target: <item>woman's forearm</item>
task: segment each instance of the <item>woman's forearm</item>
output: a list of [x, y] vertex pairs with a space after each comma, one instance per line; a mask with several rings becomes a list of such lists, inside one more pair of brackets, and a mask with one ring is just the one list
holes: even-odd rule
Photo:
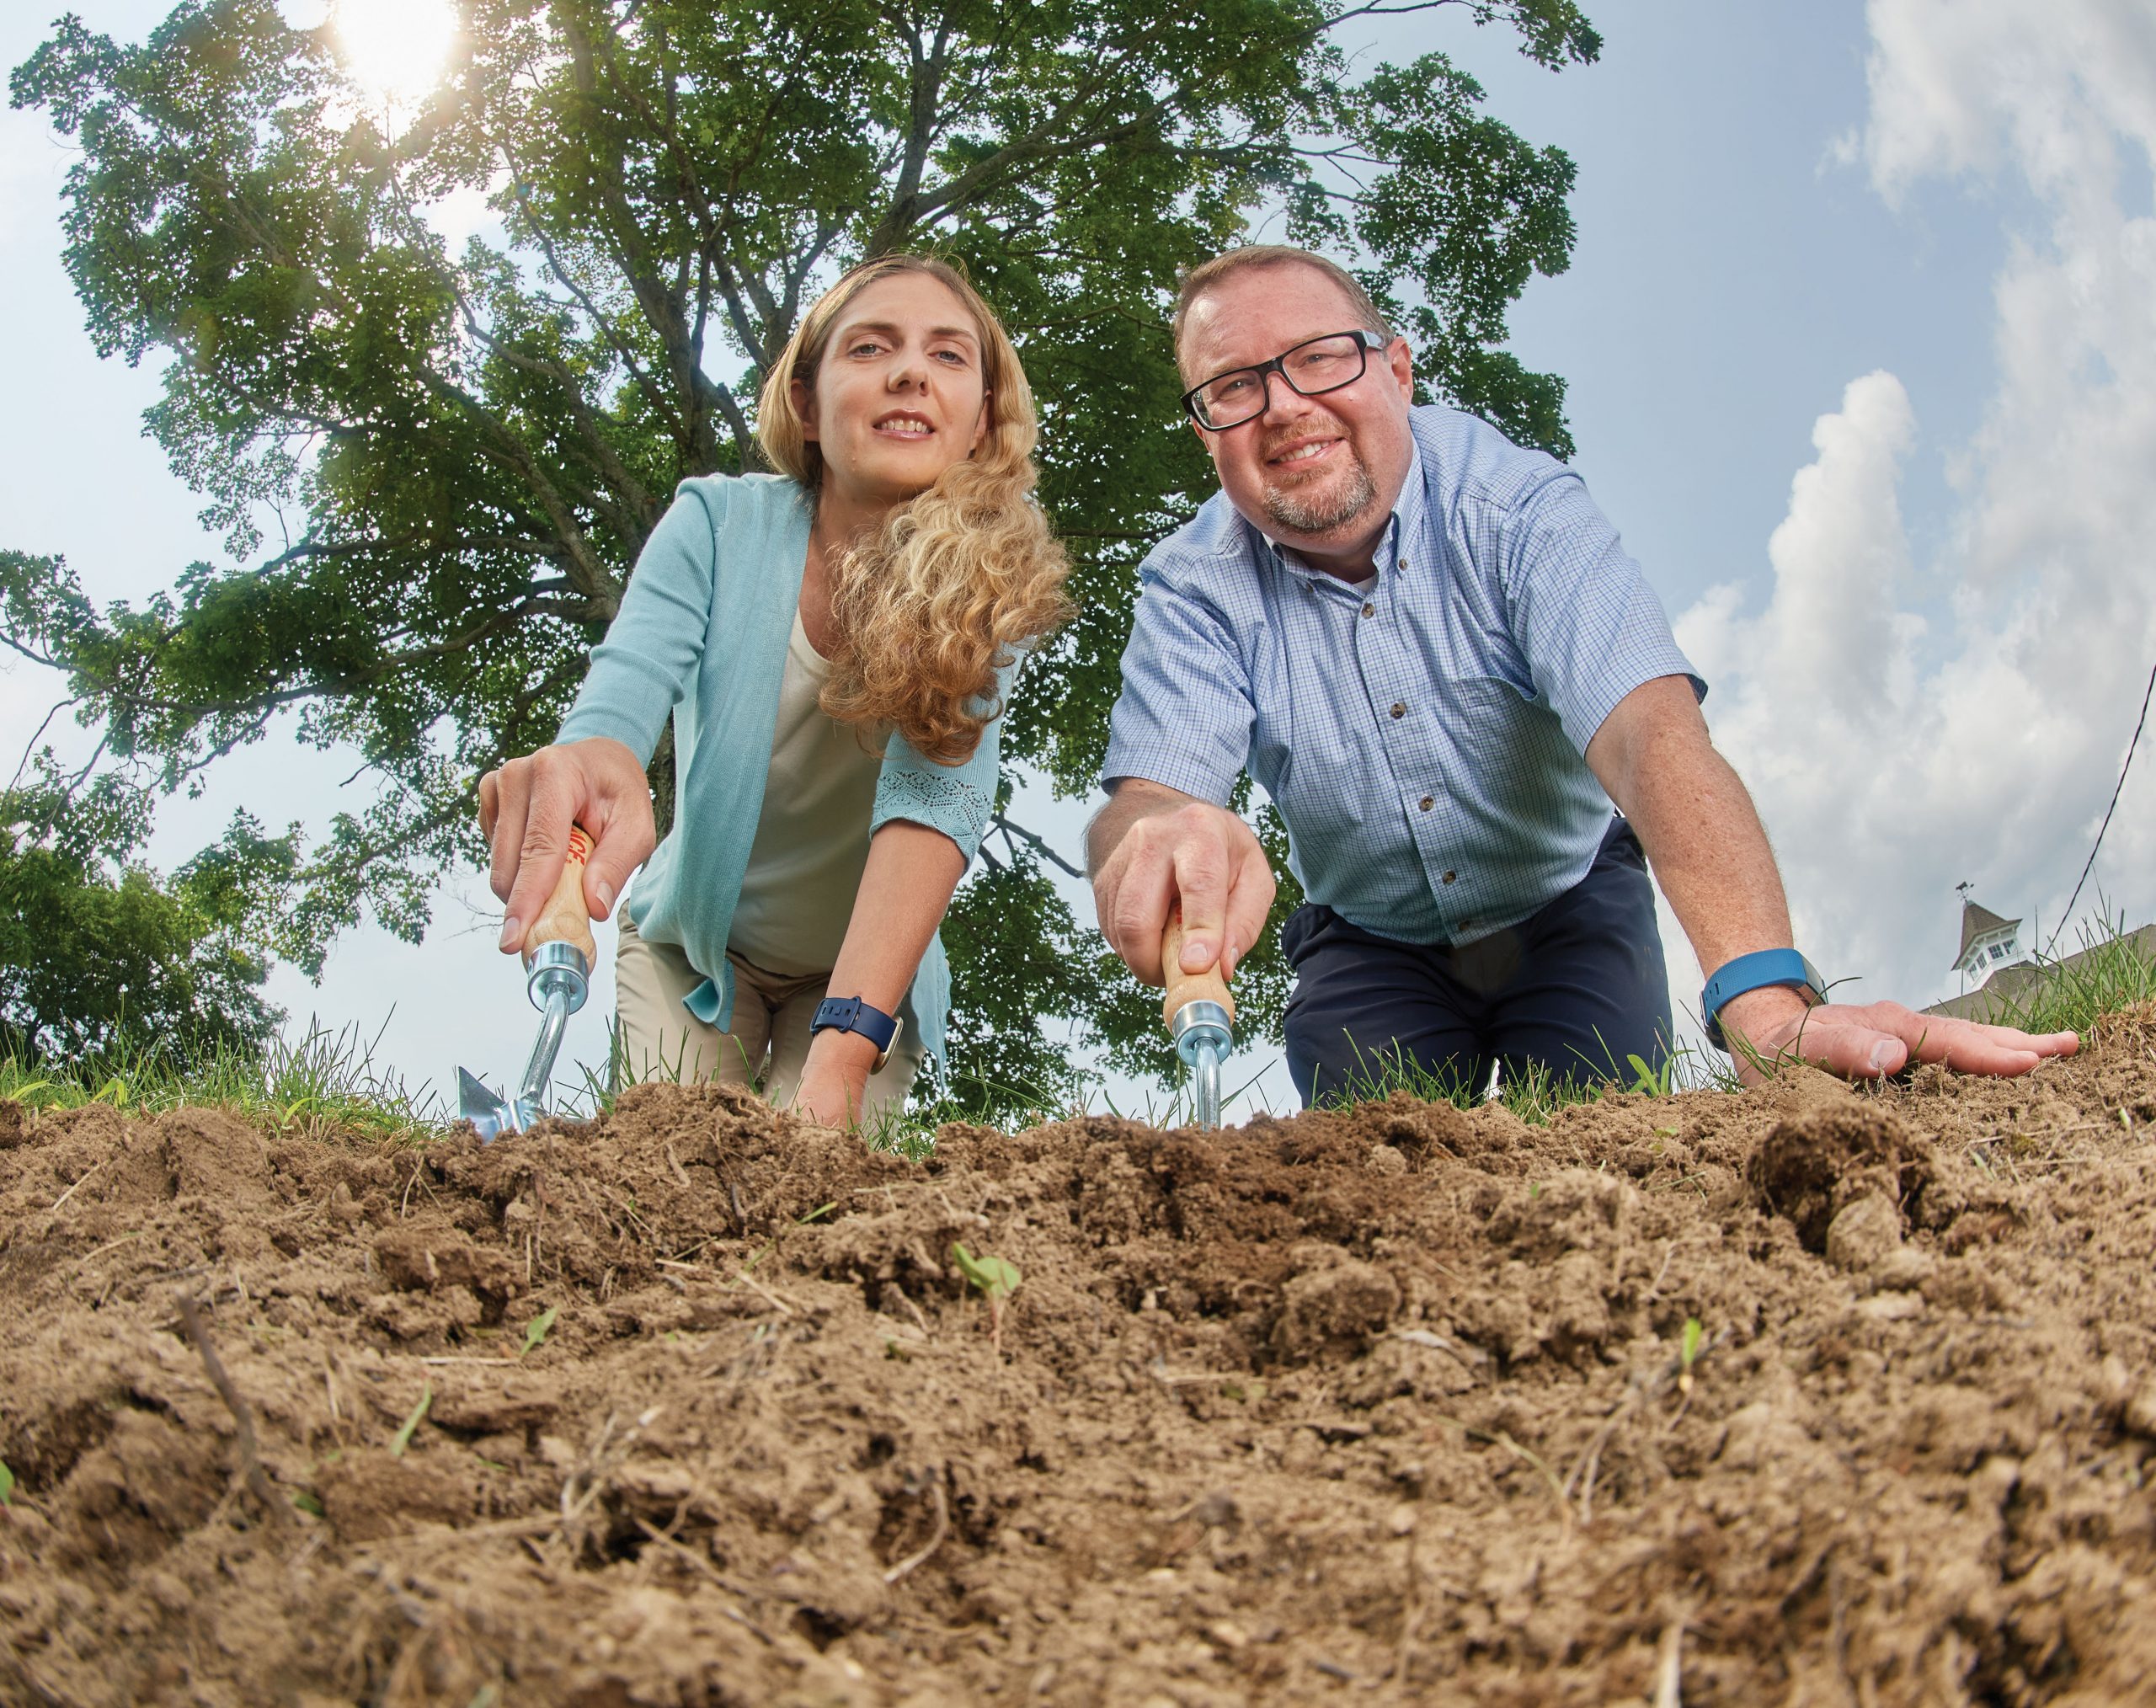
[[[874, 836], [844, 941], [828, 986], [834, 997], [857, 996], [889, 1014], [899, 1011], [965, 868], [965, 857], [947, 835], [910, 821], [895, 820], [884, 825]], [[878, 1051], [858, 1034], [827, 1030], [818, 1034], [811, 1050], [812, 1063], [819, 1054], [833, 1054], [833, 1064], [867, 1072]]]

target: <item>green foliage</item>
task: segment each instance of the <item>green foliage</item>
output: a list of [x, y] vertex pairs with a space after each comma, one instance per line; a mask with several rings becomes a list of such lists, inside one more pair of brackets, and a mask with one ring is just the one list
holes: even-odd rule
[[1022, 1276], [1017, 1266], [1001, 1257], [986, 1255], [975, 1258], [963, 1243], [953, 1243], [952, 1255], [968, 1282], [984, 1296], [989, 1307], [991, 1341], [997, 1357], [1001, 1358], [1001, 1342], [1005, 1307], [1021, 1286]]
[[1032, 849], [1008, 835], [990, 836], [974, 873], [961, 885], [941, 930], [944, 944], [965, 1000], [949, 1016], [945, 1078], [930, 1118], [940, 1120], [1060, 1108], [1078, 1098], [1081, 1080], [1071, 1064], [1074, 1044], [1067, 1017], [1080, 1017], [1081, 1038], [1113, 1028], [1115, 1006], [1144, 1000], [1144, 990], [1125, 977], [1091, 924], [1081, 925], [1056, 890]]
[[0, 1096], [32, 1108], [70, 1108], [96, 1101], [157, 1112], [181, 1107], [214, 1106], [275, 1126], [410, 1141], [435, 1137], [451, 1117], [440, 1105], [415, 1098], [399, 1078], [374, 1068], [371, 1052], [352, 1027], [334, 1035], [317, 1027], [295, 1043], [273, 1038], [260, 1049], [225, 1043], [189, 1053], [162, 1038], [146, 1040], [131, 1032], [94, 1056], [66, 1063], [48, 1063], [13, 1050], [0, 1050]]
[[264, 899], [274, 897], [289, 870], [289, 844], [264, 838], [254, 820], [239, 814], [223, 839], [166, 881], [132, 857], [148, 821], [147, 800], [111, 773], [76, 787], [57, 773], [48, 750], [38, 755], [35, 781], [0, 794], [0, 1047], [41, 1063], [91, 1063], [123, 1049], [129, 1038], [155, 1038], [182, 1054], [261, 1047], [282, 1017], [262, 1000]]
[[1672, 1052], [1663, 1061], [1659, 1070], [1636, 1053], [1628, 1053], [1625, 1059], [1632, 1075], [1631, 1084], [1623, 1088], [1630, 1093], [1665, 1098], [1674, 1094], [1682, 1052]]
[[1980, 1018], [2037, 1033], [2068, 1030], [2084, 1033], [2099, 1017], [2156, 1000], [2156, 939], [2127, 929], [2124, 916], [2102, 915], [2076, 928], [2079, 949], [2057, 960], [2039, 960], [2037, 975], [2029, 985], [2008, 990], [2002, 980], [1998, 1008]]
[[[416, 942], [442, 868], [480, 857], [472, 793], [481, 771], [551, 739], [675, 483], [755, 465], [747, 408], [757, 379], [821, 284], [852, 259], [931, 247], [965, 264], [1020, 342], [1043, 418], [1042, 499], [1073, 552], [1076, 621], [1029, 661], [1009, 714], [1005, 755], [1074, 793], [1095, 783], [1142, 555], [1213, 488], [1202, 447], [1178, 419], [1166, 319], [1177, 275], [1267, 218], [1339, 255], [1382, 291], [1417, 343], [1428, 393], [1480, 410], [1517, 436], [1563, 453], [1562, 384], [1504, 353], [1505, 312], [1530, 276], [1567, 264], [1572, 164], [1485, 112], [1482, 91], [1438, 51], [1402, 67], [1352, 63], [1335, 38], [1371, 9], [1340, 0], [1223, 0], [1197, 10], [1118, 0], [950, 0], [806, 8], [771, 0], [470, 0], [448, 79], [401, 130], [350, 99], [327, 29], [288, 29], [272, 0], [184, 0], [141, 46], [121, 45], [69, 16], [11, 79], [14, 104], [43, 112], [77, 151], [65, 187], [67, 262], [100, 353], [168, 361], [150, 427], [246, 568], [189, 567], [143, 606], [96, 607], [53, 560], [0, 558], [0, 622], [18, 649], [53, 662], [106, 731], [110, 756], [175, 788], [291, 712], [303, 740], [358, 748], [380, 792], [291, 860], [275, 947], [315, 972], [334, 934], [366, 915]], [[1160, 1070], [1156, 1015], [1012, 851], [974, 880], [955, 919], [957, 982], [952, 1095], [1014, 1112], [1067, 1076], [1041, 1022], [1081, 1017], [1117, 1062]], [[1434, 0], [1392, 8], [1514, 30], [1526, 56], [1553, 68], [1595, 59], [1601, 40], [1571, 0]], [[453, 251], [426, 218], [446, 196], [484, 196], [500, 227]], [[1252, 1035], [1274, 1032], [1283, 974], [1262, 953], [1250, 963], [1241, 1008]], [[264, 556], [260, 521], [272, 507], [299, 529]], [[661, 745], [653, 783], [671, 801], [671, 750]]]
[[543, 1343], [558, 1318], [558, 1307], [550, 1305], [526, 1326], [519, 1356], [528, 1354]]
[[1006, 1259], [989, 1254], [975, 1257], [963, 1243], [953, 1242], [951, 1253], [966, 1279], [993, 1305], [999, 1305], [1014, 1295], [1022, 1284], [1022, 1275], [1017, 1266]]
[[1688, 1317], [1683, 1327], [1679, 1348], [1678, 1371], [1675, 1383], [1684, 1405], [1689, 1405], [1694, 1381], [1694, 1366], [1705, 1348], [1705, 1333], [1702, 1323], [1696, 1317]]
[[[1470, 1110], [1486, 1099], [1486, 1081], [1470, 1083], [1449, 1067], [1433, 1070], [1412, 1059], [1396, 1047], [1359, 1056], [1342, 1091], [1319, 1102], [1319, 1107], [1344, 1108], [1402, 1093], [1421, 1101], [1448, 1102]], [[1557, 1077], [1540, 1065], [1531, 1063], [1500, 1076], [1498, 1092], [1502, 1105], [1529, 1124], [1545, 1125], [1557, 1108], [1598, 1097], [1604, 1088], [1602, 1085]]]
[[0, 1461], [0, 1506], [12, 1505], [16, 1480], [12, 1470], [3, 1461]]
[[424, 1385], [422, 1396], [393, 1437], [389, 1449], [392, 1458], [401, 1458], [408, 1449], [418, 1428], [430, 1410], [433, 1396], [430, 1383]]

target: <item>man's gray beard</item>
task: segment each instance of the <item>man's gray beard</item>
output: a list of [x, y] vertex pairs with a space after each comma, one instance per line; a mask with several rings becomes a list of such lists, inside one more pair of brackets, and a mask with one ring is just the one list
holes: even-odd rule
[[1313, 536], [1326, 535], [1358, 518], [1376, 499], [1376, 488], [1365, 463], [1351, 451], [1353, 467], [1345, 485], [1336, 496], [1328, 498], [1320, 493], [1303, 494], [1268, 485], [1263, 488], [1262, 497], [1267, 516], [1282, 531]]

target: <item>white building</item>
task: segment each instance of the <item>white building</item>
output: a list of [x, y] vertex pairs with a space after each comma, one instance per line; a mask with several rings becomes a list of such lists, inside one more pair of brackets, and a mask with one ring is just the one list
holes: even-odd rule
[[1965, 897], [1959, 953], [1951, 968], [1961, 974], [1965, 989], [1983, 985], [1993, 972], [2026, 960], [2019, 937], [2020, 920], [2006, 920]]

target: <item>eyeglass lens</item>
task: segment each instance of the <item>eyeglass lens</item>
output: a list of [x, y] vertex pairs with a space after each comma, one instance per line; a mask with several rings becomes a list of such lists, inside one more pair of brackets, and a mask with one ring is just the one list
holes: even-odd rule
[[1206, 382], [1193, 397], [1203, 424], [1213, 430], [1235, 425], [1263, 413], [1267, 406], [1267, 371], [1278, 371], [1298, 393], [1314, 396], [1353, 382], [1364, 372], [1366, 353], [1364, 343], [1351, 333], [1319, 338], [1291, 349], [1272, 364], [1230, 371]]

